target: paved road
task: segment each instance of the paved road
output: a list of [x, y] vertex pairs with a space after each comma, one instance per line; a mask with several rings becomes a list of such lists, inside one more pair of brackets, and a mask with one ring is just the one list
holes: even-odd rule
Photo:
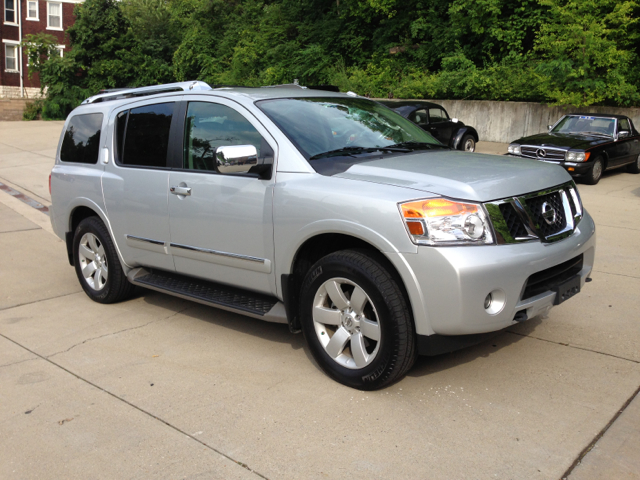
[[[640, 255], [638, 247], [640, 208], [640, 176], [618, 172], [606, 174], [597, 187], [579, 185], [583, 200], [598, 225], [598, 253], [593, 279], [578, 297], [554, 309], [546, 319], [532, 319], [482, 345], [434, 358], [421, 358], [404, 380], [382, 391], [364, 393], [341, 386], [325, 377], [309, 356], [301, 336], [289, 334], [286, 326], [264, 323], [146, 290], [128, 302], [107, 306], [93, 303], [83, 294], [67, 261], [64, 244], [52, 235], [47, 216], [3, 190], [0, 199], [0, 478], [79, 478], [360, 479], [557, 479], [568, 473], [570, 480], [640, 478], [640, 401], [637, 395], [640, 384]], [[46, 206], [49, 202], [47, 179], [60, 131], [61, 122], [0, 123], [0, 182]], [[501, 153], [506, 146], [479, 144], [479, 150]]]

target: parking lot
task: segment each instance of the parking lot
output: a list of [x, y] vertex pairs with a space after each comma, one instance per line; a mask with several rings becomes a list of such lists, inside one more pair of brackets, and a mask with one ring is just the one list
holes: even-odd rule
[[[577, 297], [553, 309], [547, 318], [533, 318], [480, 345], [436, 358], [421, 357], [405, 379], [379, 392], [362, 392], [344, 387], [325, 376], [308, 353], [301, 335], [291, 335], [286, 325], [270, 324], [143, 289], [132, 300], [116, 305], [95, 304], [84, 294], [67, 260], [65, 244], [53, 234], [44, 207], [50, 204], [48, 178], [63, 122], [0, 122], [0, 309], [0, 478], [116, 478], [421, 479], [598, 479], [640, 478], [640, 299], [640, 176], [618, 171], [606, 173], [597, 186], [578, 185], [585, 207], [596, 220], [598, 244], [592, 280]], [[504, 153], [506, 145], [480, 143], [478, 151]]]

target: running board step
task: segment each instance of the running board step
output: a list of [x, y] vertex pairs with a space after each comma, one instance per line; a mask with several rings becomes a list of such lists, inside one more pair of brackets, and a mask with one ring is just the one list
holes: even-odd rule
[[207, 305], [264, 320], [271, 322], [288, 324], [284, 306], [277, 298], [270, 296], [208, 281], [169, 272], [137, 268], [130, 271], [127, 276], [130, 282], [137, 285]]

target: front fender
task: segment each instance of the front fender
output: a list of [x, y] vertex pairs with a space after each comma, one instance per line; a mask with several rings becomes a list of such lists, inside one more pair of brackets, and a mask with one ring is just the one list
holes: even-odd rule
[[476, 142], [478, 142], [479, 138], [476, 130], [472, 127], [466, 125], [461, 127], [460, 127], [452, 137], [451, 144], [451, 148], [458, 149], [461, 143], [464, 136], [468, 134], [473, 136]]

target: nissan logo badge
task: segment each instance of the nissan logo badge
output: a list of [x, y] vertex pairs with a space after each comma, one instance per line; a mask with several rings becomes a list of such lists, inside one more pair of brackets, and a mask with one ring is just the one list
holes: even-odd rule
[[555, 210], [551, 205], [546, 202], [545, 201], [542, 205], [542, 215], [544, 219], [547, 224], [552, 225], [556, 222], [556, 217], [557, 215]]

